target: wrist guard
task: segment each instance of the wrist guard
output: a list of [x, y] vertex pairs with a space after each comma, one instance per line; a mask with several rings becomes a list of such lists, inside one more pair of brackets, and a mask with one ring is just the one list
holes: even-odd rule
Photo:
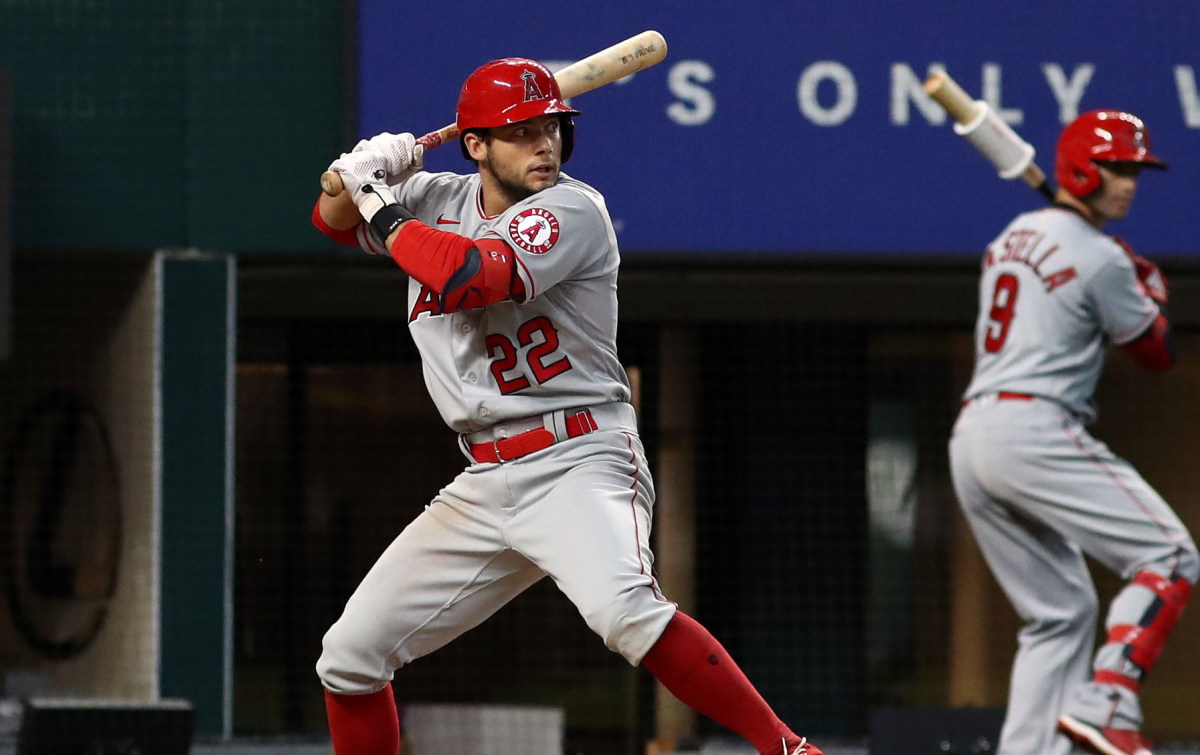
[[400, 204], [392, 203], [384, 206], [375, 212], [369, 220], [371, 226], [379, 236], [386, 245], [387, 240], [400, 224], [409, 220], [415, 220], [415, 216]]
[[383, 244], [391, 234], [403, 221], [415, 219], [414, 215], [398, 203], [388, 187], [369, 183], [361, 186], [355, 193], [354, 200], [362, 216], [380, 237]]

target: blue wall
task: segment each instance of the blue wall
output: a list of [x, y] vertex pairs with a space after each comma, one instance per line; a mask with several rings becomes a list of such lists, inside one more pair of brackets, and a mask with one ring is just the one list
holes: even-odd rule
[[[670, 49], [666, 61], [630, 79], [577, 98], [579, 145], [568, 171], [605, 192], [625, 253], [648, 251], [878, 253], [977, 253], [1015, 213], [1043, 203], [1022, 181], [1002, 182], [988, 162], [952, 130], [941, 109], [923, 110], [909, 93], [940, 63], [968, 92], [980, 97], [987, 77], [993, 82], [993, 98], [1020, 134], [1037, 148], [1037, 163], [1052, 174], [1054, 144], [1062, 125], [1079, 112], [1104, 106], [1129, 110], [1146, 119], [1156, 153], [1171, 164], [1168, 173], [1147, 173], [1129, 220], [1108, 227], [1150, 255], [1200, 255], [1200, 74], [1200, 4], [1192, 0], [972, 3], [845, 1], [837, 3], [699, 3], [668, 0], [551, 5], [523, 0], [503, 4], [464, 0], [451, 14], [423, 13], [391, 0], [359, 0], [359, 132], [431, 131], [453, 121], [458, 88], [473, 68], [495, 57], [518, 56], [570, 62], [650, 27], [663, 33]], [[429, 154], [430, 170], [470, 170], [453, 145]]]

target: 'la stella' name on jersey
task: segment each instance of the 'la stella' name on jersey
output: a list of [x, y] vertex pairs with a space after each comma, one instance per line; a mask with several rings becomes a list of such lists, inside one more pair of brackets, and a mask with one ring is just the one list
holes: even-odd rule
[[1043, 267], [1051, 258], [1060, 248], [1058, 244], [1053, 244], [1044, 250], [1040, 248], [1046, 237], [1045, 232], [1022, 229], [1016, 229], [1009, 232], [1000, 244], [1000, 250], [993, 247], [988, 249], [983, 262], [984, 272], [996, 263], [1015, 262], [1026, 265], [1036, 274], [1043, 284], [1047, 294], [1076, 277], [1077, 273], [1073, 266], [1064, 267], [1051, 272], [1044, 272]]

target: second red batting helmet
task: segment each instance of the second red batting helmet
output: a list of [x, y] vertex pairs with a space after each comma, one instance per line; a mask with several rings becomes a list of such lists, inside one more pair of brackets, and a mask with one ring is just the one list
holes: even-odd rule
[[[456, 124], [461, 135], [472, 129], [489, 128], [505, 125], [543, 115], [560, 114], [563, 125], [563, 163], [567, 161], [573, 148], [573, 123], [569, 117], [580, 113], [564, 104], [559, 85], [547, 67], [536, 61], [522, 58], [508, 58], [490, 62], [476, 69], [465, 81], [458, 99]], [[464, 156], [469, 156], [463, 143]]]
[[1150, 139], [1144, 123], [1137, 117], [1129, 113], [1113, 110], [1095, 110], [1081, 114], [1063, 130], [1057, 145], [1055, 176], [1059, 185], [1075, 196], [1082, 197], [1096, 190], [1100, 184], [1100, 175], [1095, 162], [1136, 162], [1148, 167], [1166, 169], [1166, 164], [1150, 153]]

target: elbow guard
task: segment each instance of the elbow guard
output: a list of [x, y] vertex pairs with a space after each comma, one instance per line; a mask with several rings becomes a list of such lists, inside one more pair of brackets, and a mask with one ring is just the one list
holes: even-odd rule
[[1135, 340], [1129, 343], [1127, 347], [1139, 365], [1145, 369], [1154, 372], [1164, 372], [1174, 365], [1176, 357], [1176, 347], [1173, 332], [1166, 318], [1160, 314], [1145, 332]]
[[479, 240], [467, 252], [462, 264], [449, 278], [441, 295], [441, 311], [444, 313], [479, 308], [511, 298], [515, 268], [511, 249], [498, 240]]
[[511, 298], [515, 292], [524, 292], [515, 274], [515, 259], [512, 250], [503, 242], [497, 239], [472, 240], [453, 233], [436, 230], [419, 222], [409, 222], [401, 229], [392, 246], [392, 257], [409, 275], [439, 295], [440, 313], [447, 313], [483, 307]]

